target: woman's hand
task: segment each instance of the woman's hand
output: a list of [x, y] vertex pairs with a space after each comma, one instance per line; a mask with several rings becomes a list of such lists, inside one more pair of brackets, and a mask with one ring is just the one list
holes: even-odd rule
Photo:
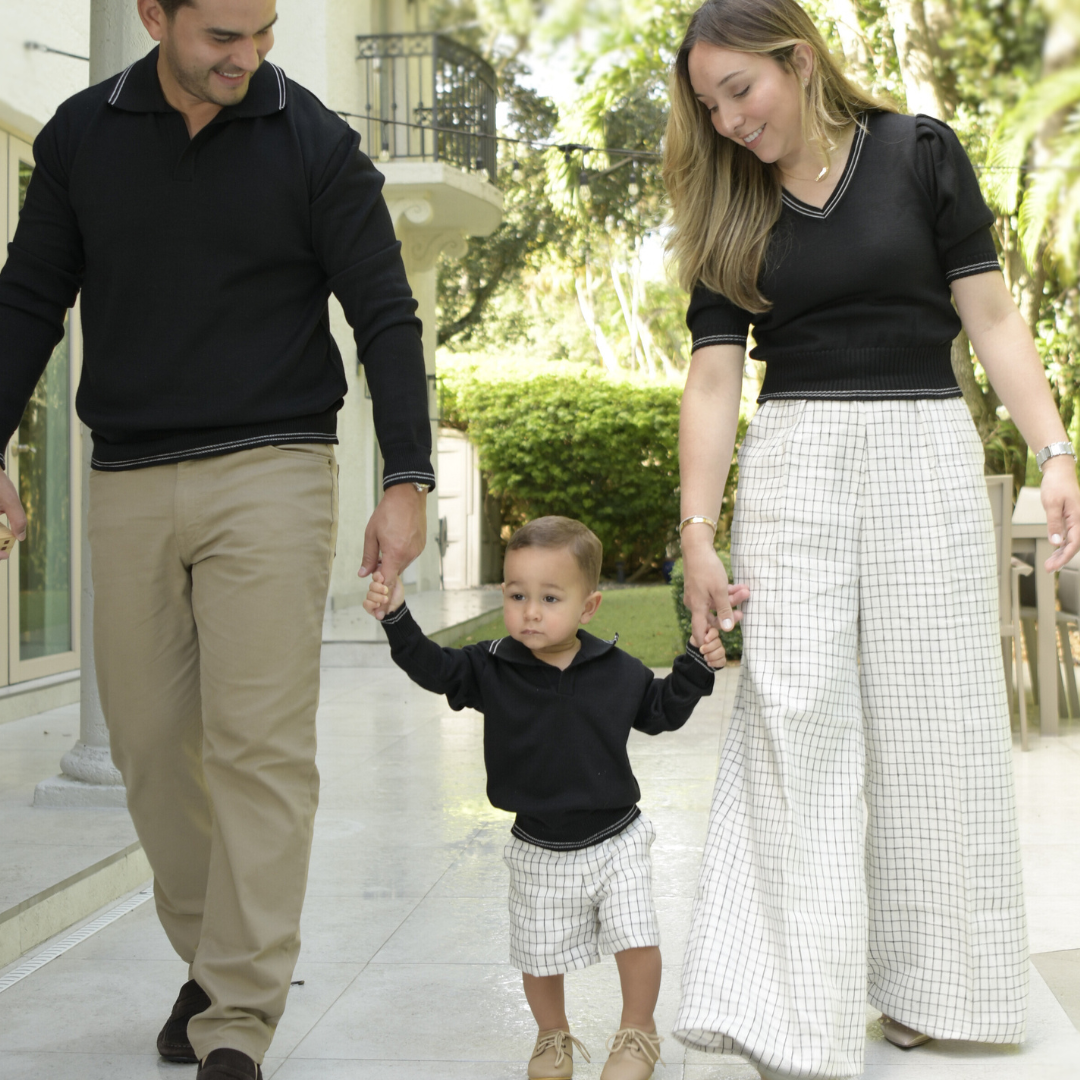
[[[987, 376], [1031, 450], [1036, 452], [1041, 448], [1068, 438], [1047, 382], [1046, 374], [1026, 322], [1018, 311], [1002, 275], [996, 271], [957, 279], [951, 286], [959, 314]], [[1046, 513], [1049, 539], [1058, 549], [1044, 564], [1048, 573], [1060, 570], [1080, 549], [1080, 491], [1077, 484], [1075, 460], [1068, 456], [1057, 456], [1045, 462], [1040, 495]]]
[[1045, 463], [1040, 489], [1041, 500], [1046, 513], [1049, 539], [1059, 549], [1045, 561], [1046, 572], [1056, 572], [1068, 563], [1080, 549], [1080, 488], [1077, 481], [1075, 460], [1071, 456], [1063, 455], [1051, 458]]
[[746, 600], [750, 594], [746, 585], [729, 585], [725, 568], [712, 545], [710, 536], [708, 543], [684, 544], [683, 552], [684, 574], [684, 602], [691, 614], [693, 639], [704, 643], [709, 627], [729, 632], [742, 618], [742, 612], [733, 610], [733, 606]]

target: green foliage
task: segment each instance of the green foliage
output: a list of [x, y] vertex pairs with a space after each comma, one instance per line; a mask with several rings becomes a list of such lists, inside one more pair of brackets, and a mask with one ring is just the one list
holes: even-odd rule
[[[681, 638], [685, 646], [692, 633], [691, 614], [683, 601], [684, 582], [685, 584], [683, 561], [680, 557], [675, 563], [671, 574], [670, 591]], [[728, 659], [740, 659], [742, 655], [742, 626], [738, 623], [730, 632], [720, 631], [720, 639]], [[725, 550], [717, 550], [730, 579], [731, 571], [730, 553]]]
[[670, 385], [610, 379], [591, 369], [581, 369], [579, 374], [562, 373], [502, 376], [489, 380], [473, 378], [470, 371], [452, 372], [443, 381], [442, 415], [470, 432], [492, 495], [500, 499], [503, 526], [512, 529], [541, 515], [557, 514], [580, 519], [597, 534], [604, 546], [605, 567], [609, 574], [620, 560], [629, 572], [658, 565], [674, 539], [678, 518], [678, 434], [679, 388]]
[[[463, 263], [444, 263], [440, 279], [440, 341], [478, 355], [564, 359], [671, 377], [688, 364], [684, 295], [655, 272], [648, 255], [660, 245], [666, 208], [657, 158], [666, 115], [666, 83], [669, 65], [693, 6], [669, 0], [440, 0], [445, 17], [442, 25], [489, 57], [499, 72], [511, 116], [504, 134], [602, 148], [592, 153], [500, 149], [499, 184], [509, 207], [504, 228], [489, 238], [475, 238]], [[1059, 45], [1079, 37], [1076, 0], [932, 0], [906, 5], [898, 0], [803, 0], [835, 52], [846, 51], [849, 71], [861, 84], [906, 106], [904, 74], [934, 85], [944, 116], [958, 133], [999, 216], [996, 229], [1008, 282], [1035, 336], [1057, 402], [1070, 428], [1080, 427], [1080, 388], [1074, 359], [1080, 346], [1080, 107], [1074, 92], [1076, 64], [1039, 80], [1050, 26]], [[1027, 449], [1016, 428], [1000, 416], [1000, 401], [976, 364], [981, 400], [968, 394], [976, 424], [986, 440], [988, 469], [1023, 460]], [[917, 10], [927, 25], [919, 55], [902, 70], [893, 21]], [[525, 60], [543, 76], [547, 58], [558, 49], [560, 74], [569, 66], [575, 76], [554, 86], [530, 75]], [[604, 148], [631, 148], [641, 155], [634, 163]], [[553, 99], [520, 88], [540, 85]]]
[[[618, 634], [618, 646], [650, 667], [670, 667], [673, 660], [685, 647], [669, 598], [668, 587], [663, 585], [604, 590], [603, 599], [596, 615], [584, 629], [596, 636], [610, 641]], [[450, 643], [453, 647], [506, 636], [507, 631], [501, 614], [495, 614], [470, 633]]]
[[[526, 145], [499, 143], [497, 183], [504, 197], [504, 216], [498, 228], [488, 237], [473, 239], [465, 256], [457, 261], [443, 260], [438, 280], [439, 345], [455, 340], [458, 347], [469, 343], [482, 330], [492, 299], [516, 287], [527, 274], [537, 271], [552, 249], [561, 249], [566, 242], [566, 227], [559, 217], [551, 213], [545, 195], [545, 170], [543, 154]], [[526, 71], [519, 63], [512, 61], [503, 66], [500, 97], [509, 106], [508, 119], [516, 138], [541, 141], [550, 138], [558, 113], [551, 101], [520, 84]]]
[[[1037, 262], [1044, 246], [1049, 245], [1053, 256], [1060, 262], [1064, 283], [1071, 284], [1077, 280], [1077, 265], [1080, 254], [1080, 68], [1066, 68], [1042, 79], [1005, 115], [991, 153], [991, 163], [998, 171], [990, 176], [990, 197], [1010, 215], [1019, 209], [1018, 227], [1022, 253], [1029, 267]], [[1053, 125], [1059, 116], [1063, 121], [1041, 156], [1049, 160], [1032, 174], [1022, 195], [1015, 178], [1027, 159], [1031, 144]]]

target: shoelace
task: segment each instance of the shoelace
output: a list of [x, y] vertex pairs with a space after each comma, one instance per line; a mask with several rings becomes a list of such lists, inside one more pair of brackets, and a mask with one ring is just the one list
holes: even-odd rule
[[560, 1030], [553, 1030], [544, 1033], [539, 1037], [532, 1057], [538, 1056], [554, 1046], [556, 1050], [555, 1067], [560, 1066], [567, 1055], [564, 1048], [567, 1041], [574, 1045], [580, 1052], [585, 1062], [591, 1062], [590, 1055], [582, 1042], [567, 1032]]
[[640, 1055], [653, 1064], [666, 1064], [660, 1056], [660, 1043], [664, 1040], [658, 1035], [649, 1033], [633, 1028], [625, 1028], [620, 1030], [608, 1040], [607, 1046], [611, 1054], [626, 1049], [632, 1052], [636, 1050]]

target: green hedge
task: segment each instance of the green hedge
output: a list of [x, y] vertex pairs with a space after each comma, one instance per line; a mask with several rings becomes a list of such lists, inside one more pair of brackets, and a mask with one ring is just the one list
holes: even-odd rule
[[622, 560], [628, 572], [642, 564], [659, 565], [676, 534], [679, 510], [677, 441], [680, 388], [664, 384], [644, 384], [609, 379], [585, 369], [581, 375], [549, 374], [494, 379], [448, 378], [443, 401], [444, 415], [464, 426], [476, 446], [490, 492], [500, 500], [502, 524], [511, 530], [538, 516], [557, 514], [580, 519], [597, 534], [604, 546], [606, 571]]
[[[497, 499], [503, 536], [538, 515], [558, 514], [580, 519], [596, 533], [604, 545], [604, 571], [610, 575], [621, 561], [627, 574], [659, 566], [676, 545], [679, 509], [678, 420], [682, 388], [665, 383], [645, 383], [609, 377], [597, 369], [584, 368], [568, 371], [560, 365], [561, 370], [485, 375], [470, 369], [452, 369], [443, 376], [441, 406], [444, 420], [467, 431], [477, 450], [490, 493]], [[728, 519], [737, 470], [733, 468], [724, 503]]]
[[[671, 577], [671, 588], [677, 619], [684, 644], [689, 640], [692, 631], [690, 610], [685, 606], [683, 599], [684, 582], [683, 561], [680, 557], [674, 565]], [[728, 659], [740, 659], [742, 655], [742, 626], [737, 624], [732, 630], [727, 632], [721, 631], [720, 637]], [[731, 574], [730, 554], [724, 550], [718, 552], [730, 580]]]

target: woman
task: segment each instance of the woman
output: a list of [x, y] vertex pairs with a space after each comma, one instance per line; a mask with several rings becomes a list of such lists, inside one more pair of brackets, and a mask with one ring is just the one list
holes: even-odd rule
[[755, 358], [768, 361], [758, 411], [743, 442], [732, 542], [733, 577], [749, 586], [740, 685], [719, 774], [687, 955], [676, 1037], [691, 1047], [748, 1054], [763, 1077], [847, 1078], [863, 1072], [866, 1000], [883, 1012], [887, 1037], [905, 1046], [933, 1037], [1011, 1043], [1023, 1038], [1027, 995], [1027, 943], [1011, 765], [1011, 736], [998, 627], [995, 542], [983, 474], [983, 449], [950, 367], [950, 343], [963, 324], [994, 387], [1043, 467], [1042, 495], [1056, 552], [1046, 566], [1057, 570], [1080, 548], [1080, 500], [1073, 457], [1029, 333], [1004, 283], [974, 172], [953, 132], [935, 119], [899, 115], [847, 82], [806, 13], [792, 0], [710, 0], [694, 14], [674, 67], [664, 167], [675, 219], [672, 246], [684, 285], [694, 290], [687, 318], [695, 344], [683, 405], [680, 443], [686, 596], [697, 634], [731, 619], [725, 572], [713, 549], [713, 534], [735, 436], [747, 331], [754, 324]]

